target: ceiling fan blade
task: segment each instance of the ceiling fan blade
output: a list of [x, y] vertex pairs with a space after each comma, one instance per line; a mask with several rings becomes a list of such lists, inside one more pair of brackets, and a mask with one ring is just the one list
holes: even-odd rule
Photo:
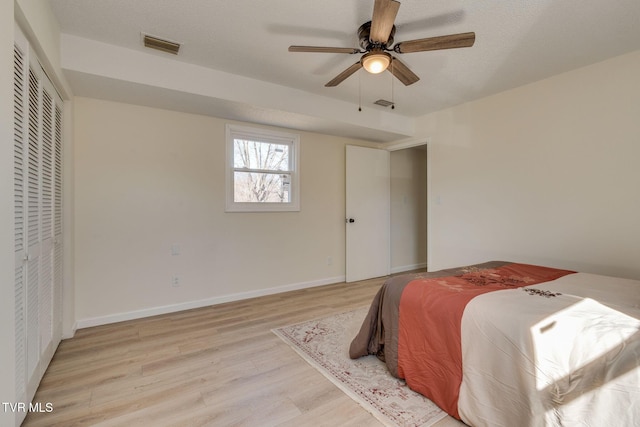
[[447, 49], [469, 47], [473, 46], [475, 39], [475, 32], [468, 32], [466, 33], [462, 33], [414, 40], [401, 42], [394, 46], [394, 51], [400, 53], [407, 53]]
[[346, 79], [361, 68], [362, 66], [361, 62], [356, 62], [333, 79], [324, 85], [327, 87], [332, 87], [336, 86]]
[[395, 57], [392, 57], [392, 61], [390, 65], [387, 69], [406, 86], [410, 85], [421, 79], [414, 73], [403, 63]]
[[370, 32], [370, 40], [375, 43], [386, 44], [393, 28], [395, 20], [400, 4], [397, 0], [375, 0]]
[[331, 47], [309, 46], [290, 46], [288, 49], [289, 52], [300, 52], [323, 53], [340, 53], [353, 54], [360, 53], [360, 49], [351, 48]]

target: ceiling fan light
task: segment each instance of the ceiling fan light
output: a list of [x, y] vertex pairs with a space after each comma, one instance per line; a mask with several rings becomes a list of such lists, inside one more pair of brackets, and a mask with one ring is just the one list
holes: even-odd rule
[[386, 70], [389, 65], [391, 61], [391, 57], [388, 53], [384, 52], [371, 52], [364, 55], [361, 61], [363, 66], [367, 72], [374, 74], [378, 74]]

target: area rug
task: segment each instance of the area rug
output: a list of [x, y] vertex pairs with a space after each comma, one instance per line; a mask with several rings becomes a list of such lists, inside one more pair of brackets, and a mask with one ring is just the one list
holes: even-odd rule
[[358, 331], [367, 311], [366, 307], [358, 310], [271, 330], [292, 347], [298, 354], [367, 410], [386, 426], [421, 427], [431, 426], [447, 416], [435, 404], [421, 395], [409, 389], [403, 381], [391, 376], [383, 363], [373, 355], [354, 360], [350, 359], [348, 355], [349, 344]]

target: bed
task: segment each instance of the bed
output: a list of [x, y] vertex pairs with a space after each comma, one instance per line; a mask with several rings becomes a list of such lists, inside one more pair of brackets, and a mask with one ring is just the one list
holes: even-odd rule
[[435, 272], [393, 276], [385, 282], [375, 297], [359, 332], [352, 342], [349, 351], [352, 358], [374, 354], [384, 361], [392, 375], [404, 379], [410, 388], [426, 396], [452, 416], [472, 426], [630, 426], [640, 424], [640, 281], [577, 272], [541, 266], [500, 261], [486, 263]]

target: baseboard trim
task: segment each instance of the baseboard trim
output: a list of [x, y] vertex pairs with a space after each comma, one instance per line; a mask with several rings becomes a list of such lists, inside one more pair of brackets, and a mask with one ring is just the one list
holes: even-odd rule
[[78, 328], [78, 323], [76, 320], [69, 331], [64, 331], [62, 334], [62, 339], [66, 339], [73, 338], [74, 335]]
[[344, 282], [346, 278], [345, 276], [337, 276], [328, 278], [293, 284], [220, 296], [181, 303], [148, 308], [134, 311], [117, 313], [104, 316], [94, 317], [77, 320], [74, 331], [78, 329], [86, 328], [142, 318], [186, 310], [219, 304], [247, 299], [291, 291]]
[[422, 263], [391, 268], [391, 274], [395, 274], [419, 269], [423, 269], [427, 267], [427, 263], [425, 262], [426, 263]]

